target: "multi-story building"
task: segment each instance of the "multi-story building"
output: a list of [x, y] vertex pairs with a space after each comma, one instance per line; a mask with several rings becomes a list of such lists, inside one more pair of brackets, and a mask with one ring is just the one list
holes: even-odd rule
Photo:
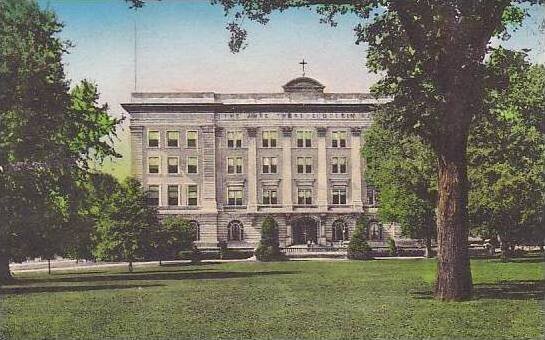
[[[130, 115], [132, 171], [148, 191], [149, 203], [157, 205], [161, 215], [179, 215], [192, 221], [199, 229], [198, 244], [203, 248], [216, 247], [219, 240], [227, 241], [230, 247], [253, 247], [260, 241], [260, 226], [265, 216], [272, 215], [279, 224], [281, 246], [287, 246], [311, 242], [324, 245], [334, 244], [349, 239], [357, 218], [364, 213], [372, 213], [376, 203], [373, 190], [367, 187], [364, 180], [365, 162], [361, 155], [363, 131], [371, 124], [373, 110], [380, 100], [363, 93], [324, 93], [324, 86], [312, 78], [300, 77], [287, 82], [280, 93], [221, 94], [208, 92], [170, 93], [133, 93], [131, 102], [121, 105]], [[374, 223], [370, 232], [372, 237], [384, 239], [389, 231]]]

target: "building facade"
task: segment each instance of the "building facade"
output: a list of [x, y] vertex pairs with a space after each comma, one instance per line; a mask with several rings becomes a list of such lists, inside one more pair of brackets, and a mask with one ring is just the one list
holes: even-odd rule
[[[133, 93], [131, 102], [121, 105], [130, 115], [132, 172], [148, 191], [149, 203], [157, 206], [161, 215], [178, 215], [189, 220], [198, 227], [199, 235], [197, 244], [202, 248], [216, 248], [219, 241], [226, 241], [231, 248], [254, 248], [260, 240], [260, 226], [265, 216], [273, 216], [278, 223], [280, 242], [283, 247], [311, 243], [322, 245], [334, 245], [348, 240], [360, 214], [374, 214], [375, 192], [364, 182], [365, 162], [361, 155], [364, 131], [371, 125], [373, 110], [380, 101], [368, 94], [358, 93], [326, 93], [322, 84], [312, 78], [300, 77], [287, 82], [280, 93], [221, 94], [205, 92], [177, 93]], [[393, 231], [377, 224], [371, 225], [371, 238], [384, 239], [392, 235]]]

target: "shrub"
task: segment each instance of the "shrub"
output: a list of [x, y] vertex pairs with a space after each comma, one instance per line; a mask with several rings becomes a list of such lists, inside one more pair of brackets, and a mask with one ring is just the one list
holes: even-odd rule
[[195, 244], [193, 247], [191, 253], [191, 262], [194, 263], [200, 263], [202, 258], [202, 253]]
[[399, 252], [394, 239], [392, 238], [391, 237], [388, 241], [389, 255], [392, 256], [398, 256]]
[[219, 254], [220, 259], [223, 259], [228, 257], [229, 250], [228, 249], [228, 243], [224, 240], [222, 240], [218, 242]]
[[276, 261], [283, 260], [284, 256], [281, 252], [279, 245], [278, 234], [278, 225], [276, 221], [271, 217], [266, 217], [262, 224], [261, 233], [261, 240], [255, 252], [257, 260], [262, 261]]
[[356, 227], [349, 243], [347, 251], [347, 256], [349, 259], [362, 260], [372, 259], [371, 252], [371, 248], [367, 242], [367, 230], [369, 222], [365, 216], [361, 216], [356, 223]]

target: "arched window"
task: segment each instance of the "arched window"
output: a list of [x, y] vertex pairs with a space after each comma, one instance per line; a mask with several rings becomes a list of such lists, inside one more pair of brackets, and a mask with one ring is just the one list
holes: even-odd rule
[[238, 220], [234, 220], [228, 223], [228, 240], [231, 241], [242, 241], [244, 238], [243, 224], [239, 221]]
[[193, 230], [194, 229], [195, 231], [196, 239], [194, 240], [199, 241], [200, 241], [200, 226], [198, 222], [199, 221], [193, 220], [192, 219], [189, 223]]
[[347, 223], [343, 220], [339, 219], [335, 221], [332, 223], [333, 241], [347, 241], [349, 238], [349, 231]]
[[373, 240], [382, 240], [383, 238], [383, 227], [377, 222], [371, 222], [370, 227], [370, 239]]

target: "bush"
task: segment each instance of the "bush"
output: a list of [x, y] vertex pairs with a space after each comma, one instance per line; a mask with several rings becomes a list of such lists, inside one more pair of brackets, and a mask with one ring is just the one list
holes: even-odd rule
[[358, 220], [353, 234], [348, 246], [347, 252], [347, 256], [349, 259], [360, 260], [367, 260], [372, 258], [371, 248], [367, 242], [367, 230], [369, 223], [368, 219], [364, 215], [358, 219]]
[[392, 238], [391, 237], [388, 241], [389, 255], [392, 256], [398, 256], [399, 252], [394, 239]]
[[276, 221], [271, 217], [266, 217], [262, 224], [261, 233], [261, 240], [255, 252], [256, 260], [263, 261], [277, 261], [282, 260], [285, 258], [281, 251], [279, 246], [278, 233], [278, 225]]
[[222, 240], [218, 242], [219, 254], [219, 258], [222, 259], [227, 258], [228, 256], [229, 251], [228, 248], [228, 243], [224, 240]]
[[191, 253], [191, 262], [194, 263], [200, 263], [202, 258], [202, 253], [195, 244], [193, 247]]

